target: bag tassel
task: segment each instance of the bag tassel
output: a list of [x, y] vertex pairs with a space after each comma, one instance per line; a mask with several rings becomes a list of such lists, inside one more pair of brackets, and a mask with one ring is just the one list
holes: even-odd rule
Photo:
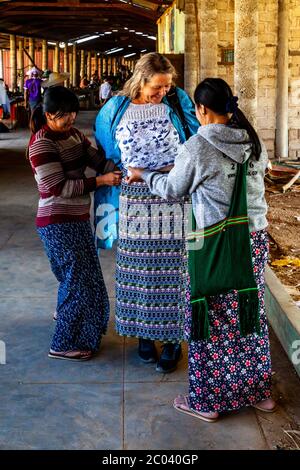
[[250, 334], [256, 333], [260, 335], [260, 317], [259, 315], [260, 309], [258, 293], [258, 288], [250, 288], [248, 289], [243, 289], [238, 291], [239, 316], [240, 326], [241, 335], [244, 337]]
[[191, 339], [195, 341], [200, 340], [209, 339], [210, 333], [209, 325], [208, 308], [208, 304], [206, 299], [207, 298], [204, 297], [191, 301], [192, 307], [192, 316], [191, 335]]

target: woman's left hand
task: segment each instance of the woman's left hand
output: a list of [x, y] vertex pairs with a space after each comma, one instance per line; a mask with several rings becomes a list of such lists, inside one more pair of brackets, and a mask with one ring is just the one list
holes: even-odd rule
[[129, 167], [128, 169], [130, 173], [130, 175], [126, 177], [126, 181], [129, 185], [130, 184], [134, 182], [142, 181], [142, 175], [144, 171], [144, 169], [140, 168], [135, 168]]

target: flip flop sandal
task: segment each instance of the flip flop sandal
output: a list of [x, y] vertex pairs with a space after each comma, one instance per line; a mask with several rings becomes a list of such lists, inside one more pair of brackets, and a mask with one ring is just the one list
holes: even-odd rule
[[[66, 360], [77, 362], [85, 361], [91, 359], [92, 355], [92, 351], [75, 351], [55, 352], [49, 351], [48, 356], [48, 357], [57, 359]], [[77, 353], [73, 355], [71, 355], [73, 356], [67, 355], [71, 353]]]
[[259, 410], [260, 411], [268, 413], [272, 413], [276, 411], [277, 410], [277, 406], [275, 403], [275, 406], [273, 408], [269, 409], [263, 408], [265, 407], [260, 406], [257, 404], [251, 406]]
[[[201, 413], [194, 410], [191, 410], [189, 406], [188, 397], [183, 395], [181, 396], [176, 397], [173, 403], [173, 407], [178, 411], [207, 422], [214, 422], [218, 420], [218, 417], [212, 418], [209, 417], [202, 414]], [[177, 398], [183, 398], [184, 402], [182, 403], [176, 403]], [[183, 405], [186, 408], [182, 408]]]

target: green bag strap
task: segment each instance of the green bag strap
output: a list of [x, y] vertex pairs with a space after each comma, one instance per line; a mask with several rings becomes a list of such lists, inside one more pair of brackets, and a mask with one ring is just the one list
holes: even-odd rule
[[248, 216], [247, 203], [247, 179], [248, 161], [242, 164], [237, 163], [237, 171], [230, 205], [228, 213], [227, 218], [230, 218], [238, 216]]
[[237, 169], [234, 186], [232, 194], [229, 208], [227, 218], [217, 224], [216, 224], [211, 227], [197, 231], [197, 225], [193, 210], [192, 213], [192, 234], [189, 234], [189, 239], [194, 232], [195, 236], [207, 236], [212, 235], [220, 230], [225, 228], [229, 225], [234, 225], [239, 223], [248, 221], [247, 198], [247, 180], [248, 160], [243, 164], [236, 163]]
[[[202, 235], [208, 237], [214, 235], [230, 226], [241, 224], [247, 225], [247, 234], [243, 228], [241, 232], [236, 233], [244, 233], [248, 238], [249, 242], [245, 252], [245, 257], [252, 263], [250, 243], [250, 236], [248, 226], [247, 193], [247, 181], [248, 161], [242, 164], [237, 164], [237, 171], [229, 209], [227, 217], [217, 224], [206, 229], [195, 232], [196, 221], [193, 213], [192, 216], [192, 230], [196, 236]], [[255, 332], [260, 333], [259, 314], [259, 306], [258, 291], [252, 270], [248, 271], [249, 283], [249, 288], [242, 288], [238, 290], [239, 307], [240, 329], [242, 336]], [[209, 338], [209, 325], [207, 297], [200, 295], [192, 299], [192, 339], [196, 340]], [[190, 276], [196, 278], [199, 265], [197, 258], [197, 254], [192, 252], [189, 256], [196, 262], [189, 263]]]

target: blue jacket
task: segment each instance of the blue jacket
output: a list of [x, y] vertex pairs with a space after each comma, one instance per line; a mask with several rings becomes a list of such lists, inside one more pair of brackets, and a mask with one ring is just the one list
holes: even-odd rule
[[[111, 248], [114, 242], [118, 237], [118, 214], [120, 187], [103, 186], [96, 190], [94, 196], [94, 205], [97, 248]], [[121, 154], [115, 137], [116, 129], [120, 121], [131, 101], [128, 97], [119, 95], [111, 98], [98, 113], [95, 125], [95, 138], [97, 145], [103, 147], [107, 159], [112, 159], [117, 165], [121, 165]], [[195, 116], [194, 105], [192, 101], [185, 91], [177, 87], [177, 96], [183, 110], [186, 122], [192, 135], [197, 133], [199, 123]], [[177, 115], [170, 106], [165, 96], [162, 101], [168, 105], [170, 119], [179, 134], [180, 140], [183, 143], [186, 139], [183, 127], [180, 120]]]

